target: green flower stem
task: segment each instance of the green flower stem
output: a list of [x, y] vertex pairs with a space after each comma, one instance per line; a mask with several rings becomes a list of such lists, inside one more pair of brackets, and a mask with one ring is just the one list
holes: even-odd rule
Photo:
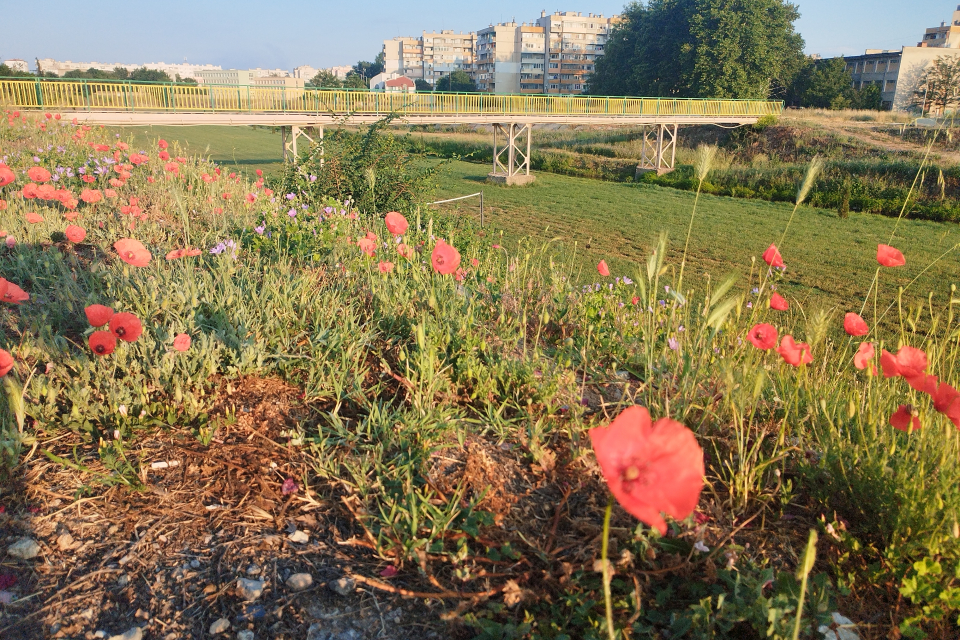
[[603, 576], [602, 580], [604, 593], [607, 625], [607, 631], [609, 640], [616, 640], [613, 619], [611, 590], [610, 586], [612, 578], [608, 558], [609, 536], [611, 515], [614, 498], [611, 494], [608, 500], [604, 519], [601, 558]]

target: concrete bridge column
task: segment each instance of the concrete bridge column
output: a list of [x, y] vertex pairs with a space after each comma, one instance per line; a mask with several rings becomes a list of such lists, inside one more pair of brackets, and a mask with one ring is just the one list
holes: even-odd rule
[[[494, 136], [493, 159], [493, 170], [488, 176], [488, 181], [501, 184], [512, 185], [521, 185], [531, 183], [536, 177], [530, 174], [530, 162], [532, 131], [532, 124], [525, 124], [511, 123], [506, 124], [494, 123], [493, 128]], [[522, 139], [526, 132], [526, 143], [524, 148]]]
[[[312, 144], [317, 144], [300, 126], [280, 127], [282, 147], [282, 156], [284, 161], [294, 161], [297, 157], [298, 153], [297, 140], [300, 136], [307, 138]], [[320, 163], [323, 167], [323, 126], [317, 126], [319, 144], [320, 148]]]
[[635, 177], [639, 177], [646, 172], [656, 171], [659, 176], [673, 171], [675, 166], [676, 145], [678, 134], [678, 124], [673, 124], [643, 125], [641, 163], [637, 167]]

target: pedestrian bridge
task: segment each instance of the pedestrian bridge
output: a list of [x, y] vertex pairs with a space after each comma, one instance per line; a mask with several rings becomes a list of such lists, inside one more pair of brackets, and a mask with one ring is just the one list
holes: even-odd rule
[[[281, 126], [284, 154], [296, 153], [296, 141], [305, 128], [314, 127], [322, 140], [322, 127], [339, 124], [368, 124], [392, 115], [396, 124], [477, 124], [494, 125], [494, 174], [529, 175], [530, 130], [536, 124], [644, 126], [644, 157], [638, 169], [663, 171], [673, 169], [677, 131], [679, 125], [708, 124], [726, 126], [753, 124], [765, 116], [778, 116], [783, 110], [783, 102], [756, 100], [697, 99], [484, 94], [480, 93], [388, 93], [363, 91], [220, 85], [205, 85], [66, 79], [0, 78], [0, 108], [9, 109], [54, 111], [83, 123], [123, 126], [174, 125]], [[518, 143], [526, 133], [526, 150]], [[505, 144], [498, 148], [498, 138]]]

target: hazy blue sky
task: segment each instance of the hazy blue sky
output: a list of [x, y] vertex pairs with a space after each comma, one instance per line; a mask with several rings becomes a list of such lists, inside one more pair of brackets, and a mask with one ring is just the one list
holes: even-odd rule
[[[299, 65], [330, 66], [372, 58], [380, 51], [382, 40], [398, 35], [418, 35], [422, 30], [447, 29], [470, 31], [513, 18], [520, 22], [537, 19], [542, 9], [615, 14], [623, 8], [624, 0], [566, 0], [559, 7], [529, 0], [487, 0], [479, 2], [443, 2], [424, 0], [360, 0], [332, 2], [325, 0], [278, 0], [253, 2], [249, 0], [173, 0], [99, 4], [52, 0], [37, 3], [2, 0], [0, 27], [0, 59], [23, 58], [33, 63], [34, 58], [50, 57], [62, 60], [133, 63], [183, 61], [218, 64], [226, 68], [292, 68]], [[806, 52], [825, 55], [860, 54], [867, 48], [895, 49], [903, 45], [916, 45], [925, 29], [950, 18], [955, 5], [941, 0], [797, 0], [802, 16], [796, 27], [807, 42]]]

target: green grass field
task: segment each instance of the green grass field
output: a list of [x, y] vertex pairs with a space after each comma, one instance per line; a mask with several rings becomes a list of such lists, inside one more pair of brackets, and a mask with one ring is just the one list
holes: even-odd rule
[[[614, 183], [539, 172], [536, 182], [526, 187], [502, 187], [486, 183], [487, 165], [456, 161], [448, 163], [438, 184], [436, 199], [445, 199], [482, 191], [491, 234], [503, 233], [504, 241], [558, 239], [554, 245], [558, 253], [577, 252], [580, 281], [593, 281], [597, 260], [606, 259], [614, 274], [634, 276], [662, 230], [669, 234], [673, 257], [679, 257], [695, 197], [692, 193], [654, 186]], [[853, 212], [845, 221], [831, 211], [800, 207], [782, 249], [787, 268], [784, 284], [785, 294], [805, 305], [838, 306], [848, 310], [861, 304], [876, 267], [875, 255], [877, 243], [891, 243], [906, 253], [907, 266], [895, 270], [885, 269], [881, 275], [881, 289], [889, 293], [919, 277], [908, 293], [911, 298], [924, 298], [931, 291], [940, 302], [947, 298], [950, 284], [960, 281], [960, 258], [953, 252], [921, 276], [922, 271], [948, 249], [960, 242], [960, 229], [955, 224], [895, 219]], [[789, 205], [702, 195], [691, 238], [686, 280], [696, 287], [707, 274], [714, 280], [731, 273], [750, 274], [751, 260], [779, 238], [793, 209]], [[222, 127], [154, 127], [125, 129], [125, 134], [133, 134], [135, 143], [147, 149], [157, 137], [179, 142], [183, 148], [249, 174], [260, 167], [268, 177], [277, 174], [282, 166], [279, 134], [266, 129]], [[442, 206], [479, 220], [477, 199]], [[896, 239], [889, 240], [896, 226]]]

